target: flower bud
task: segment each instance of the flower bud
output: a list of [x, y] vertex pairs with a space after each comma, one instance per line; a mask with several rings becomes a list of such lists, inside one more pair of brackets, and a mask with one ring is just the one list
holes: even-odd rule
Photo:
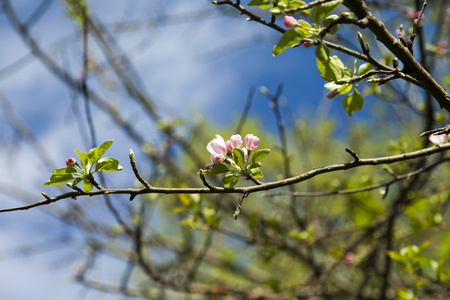
[[232, 147], [233, 148], [237, 148], [241, 146], [242, 144], [242, 139], [240, 135], [238, 134], [234, 134], [236, 135], [232, 135], [229, 140]]
[[312, 41], [310, 40], [304, 40], [303, 42], [303, 46], [306, 48], [308, 48], [312, 46]]
[[71, 167], [75, 165], [77, 162], [74, 158], [70, 157], [66, 160], [66, 165], [67, 167]]
[[299, 23], [298, 22], [294, 17], [290, 16], [285, 16], [284, 19], [284, 23], [285, 27], [289, 29], [292, 28], [296, 27]]
[[331, 90], [326, 96], [326, 98], [331, 99], [332, 99], [338, 95], [339, 95], [339, 90], [337, 89], [333, 89], [335, 90]]
[[254, 149], [259, 145], [260, 139], [252, 134], [247, 134], [244, 139], [245, 147], [250, 151]]

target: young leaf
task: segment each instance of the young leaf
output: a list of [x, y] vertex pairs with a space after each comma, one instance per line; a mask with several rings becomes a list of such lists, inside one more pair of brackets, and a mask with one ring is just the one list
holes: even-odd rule
[[270, 149], [261, 149], [253, 153], [252, 160], [252, 164], [260, 160], [264, 157], [268, 155], [270, 153]]
[[343, 78], [345, 74], [345, 67], [340, 59], [336, 56], [330, 56], [330, 51], [324, 43], [320, 43], [316, 48], [315, 52], [317, 60], [317, 64], [318, 68], [321, 73], [322, 77], [326, 80], [331, 81], [337, 81]]
[[72, 186], [76, 186], [78, 183], [82, 181], [82, 178], [81, 177], [77, 177], [73, 180], [72, 185]]
[[218, 164], [212, 164], [208, 170], [204, 170], [203, 173], [205, 175], [213, 175], [218, 174], [225, 173], [229, 171], [226, 165], [222, 163]]
[[330, 1], [322, 4], [314, 6], [314, 7], [311, 13], [311, 17], [313, 21], [318, 22], [322, 19], [326, 18], [334, 9], [335, 8], [343, 2], [343, 0], [338, 0], [334, 1]]
[[[328, 26], [331, 22], [335, 21], [340, 18], [339, 17], [338, 15], [332, 14], [334, 15], [330, 15], [324, 19], [323, 24], [324, 26]], [[329, 33], [332, 34], [336, 33], [338, 29], [339, 25], [337, 24], [336, 24], [329, 29]]]
[[258, 168], [252, 168], [254, 169], [250, 169], [250, 174], [255, 178], [259, 178], [263, 177], [263, 175], [260, 169]]
[[[75, 171], [77, 170], [71, 167], [66, 167], [64, 168], [56, 169], [52, 171], [52, 175], [61, 174], [65, 174], [77, 172]], [[74, 169], [74, 171], [71, 170]]]
[[254, 168], [258, 168], [262, 166], [263, 165], [259, 162], [254, 162], [256, 163], [253, 163], [249, 166], [246, 168], [249, 170]]
[[352, 84], [336, 84], [336, 82], [330, 82], [326, 84], [325, 83], [324, 87], [330, 90], [338, 90], [339, 92], [339, 94], [345, 94], [351, 91], [352, 87]]
[[79, 150], [74, 150], [74, 151], [80, 158], [80, 162], [82, 166], [82, 167], [86, 167], [88, 163], [88, 153], [82, 152], [77, 151]]
[[284, 51], [290, 47], [300, 42], [306, 38], [306, 33], [305, 35], [304, 31], [299, 28], [294, 28], [296, 29], [291, 29], [286, 31], [282, 36], [276, 46], [274, 46], [273, 51], [273, 56], [276, 56]]
[[93, 188], [93, 184], [89, 181], [86, 179], [84, 179], [82, 180], [83, 190], [87, 191], [91, 191]]
[[406, 257], [402, 255], [398, 252], [392, 251], [388, 251], [388, 254], [391, 259], [403, 265], [407, 265], [408, 261]]
[[105, 141], [98, 147], [92, 148], [88, 153], [88, 161], [92, 164], [94, 164], [97, 160], [101, 159], [100, 158], [107, 150], [113, 143], [113, 141]]
[[349, 116], [350, 116], [355, 112], [362, 109], [364, 101], [362, 96], [354, 87], [353, 93], [347, 95], [344, 99], [343, 105], [345, 110], [348, 112]]
[[105, 172], [110, 172], [119, 171], [123, 169], [123, 167], [119, 165], [119, 161], [117, 159], [110, 157], [105, 157], [98, 160], [98, 161], [95, 167], [95, 171], [94, 172], [102, 171]]
[[235, 148], [233, 149], [234, 159], [236, 164], [243, 169], [244, 167], [245, 155], [244, 151], [240, 148]]
[[235, 186], [238, 182], [240, 178], [239, 176], [234, 173], [230, 172], [225, 175], [225, 176], [222, 180], [222, 182], [225, 188], [231, 188]]
[[[44, 183], [44, 186], [48, 186], [55, 185], [63, 184], [69, 182], [74, 178], [72, 173], [66, 173], [56, 172], [58, 173], [53, 173], [50, 179]], [[58, 169], [58, 171], [60, 170], [62, 169]], [[67, 168], [62, 168], [65, 169]]]
[[369, 63], [365, 63], [359, 66], [357, 75], [359, 76], [364, 74], [370, 71], [372, 67], [373, 66]]
[[262, 9], [270, 8], [272, 7], [272, 3], [270, 1], [266, 0], [253, 0], [248, 3], [248, 6], [258, 6]]

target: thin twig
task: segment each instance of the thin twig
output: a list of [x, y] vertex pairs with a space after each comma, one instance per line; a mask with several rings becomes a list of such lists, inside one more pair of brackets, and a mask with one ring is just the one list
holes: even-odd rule
[[134, 152], [130, 148], [129, 155], [130, 163], [132, 167], [133, 173], [134, 171], [135, 176], [138, 180], [140, 182], [148, 189], [151, 189], [152, 187], [140, 174], [138, 170], [136, 165], [135, 160]]
[[230, 188], [216, 187], [214, 191], [206, 187], [194, 188], [169, 188], [153, 187], [151, 190], [147, 189], [106, 189], [94, 191], [70, 192], [53, 197], [24, 206], [0, 209], [0, 213], [21, 210], [25, 210], [44, 205], [64, 199], [82, 196], [94, 196], [106, 194], [125, 194], [129, 195], [134, 194], [138, 195], [143, 194], [221, 194], [228, 193], [239, 194], [270, 190], [299, 183], [310, 179], [319, 175], [333, 172], [355, 168], [362, 166], [388, 164], [420, 158], [450, 150], [450, 143], [446, 143], [438, 146], [434, 146], [416, 151], [390, 156], [366, 159], [362, 159], [348, 163], [342, 163], [316, 168], [296, 176], [277, 181], [265, 183], [256, 186], [246, 187], [238, 187]]

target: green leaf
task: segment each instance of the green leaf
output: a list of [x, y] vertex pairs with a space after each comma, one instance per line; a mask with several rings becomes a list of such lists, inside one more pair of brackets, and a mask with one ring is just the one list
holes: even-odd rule
[[244, 169], [245, 154], [243, 150], [244, 149], [239, 148], [235, 148], [233, 149], [234, 159], [235, 163], [242, 169]]
[[263, 175], [260, 169], [258, 168], [252, 168], [254, 169], [250, 169], [250, 174], [255, 178], [259, 178], [263, 177]]
[[355, 112], [362, 109], [364, 101], [362, 96], [354, 87], [353, 93], [350, 94], [345, 97], [343, 103], [344, 109], [348, 112], [349, 116], [350, 116]]
[[219, 164], [212, 164], [208, 170], [203, 170], [204, 175], [213, 175], [218, 174], [225, 173], [229, 171], [228, 167], [225, 164], [221, 163]]
[[403, 265], [407, 265], [408, 263], [408, 259], [404, 256], [402, 255], [398, 252], [392, 251], [388, 251], [388, 254], [391, 259]]
[[82, 152], [77, 151], [79, 150], [74, 150], [74, 151], [80, 158], [80, 162], [82, 166], [82, 167], [86, 167], [88, 163], [88, 153]]
[[222, 180], [222, 182], [225, 188], [231, 188], [235, 186], [238, 182], [240, 179], [240, 177], [234, 173], [230, 172], [225, 175], [225, 176]]
[[415, 298], [415, 296], [413, 292], [409, 290], [405, 289], [397, 289], [396, 292], [396, 300], [414, 300]]
[[[332, 14], [334, 15], [330, 15], [324, 19], [323, 24], [324, 26], [328, 26], [331, 22], [335, 21], [340, 18], [339, 17], [338, 15]], [[339, 24], [335, 24], [337, 25], [331, 26], [333, 27], [329, 29], [329, 33], [332, 34], [336, 33], [337, 29], [338, 31]]]
[[313, 9], [311, 13], [311, 17], [313, 21], [318, 22], [322, 19], [326, 18], [335, 8], [343, 2], [343, 0], [335, 0], [337, 1], [332, 1], [324, 3], [320, 5], [316, 5]]
[[330, 55], [330, 51], [328, 47], [323, 43], [320, 43], [316, 48], [315, 50], [316, 58], [324, 62], [328, 60]]
[[105, 141], [98, 147], [92, 148], [88, 153], [88, 161], [92, 164], [93, 164], [98, 160], [101, 158], [101, 157], [108, 149], [113, 143], [113, 141]]
[[55, 185], [63, 184], [71, 181], [74, 177], [72, 173], [61, 172], [61, 170], [65, 169], [67, 168], [64, 168], [60, 169], [54, 170], [58, 172], [54, 173], [53, 173], [49, 180], [44, 183], [44, 186], [48, 186]]
[[262, 9], [270, 8], [272, 7], [272, 3], [270, 1], [266, 0], [253, 0], [248, 3], [248, 6], [258, 6]]
[[54, 175], [59, 174], [64, 174], [73, 173], [77, 171], [77, 170], [72, 167], [66, 167], [64, 168], [56, 169], [52, 171], [53, 176]]
[[77, 177], [73, 180], [72, 185], [72, 186], [76, 186], [78, 183], [82, 181], [82, 178], [81, 177]]
[[261, 149], [253, 153], [252, 160], [252, 164], [260, 160], [266, 156], [270, 153], [270, 149]]
[[259, 162], [254, 162], [256, 163], [252, 163], [251, 165], [247, 167], [247, 169], [251, 169], [260, 167], [263, 165]]
[[[305, 1], [297, 0], [292, 0], [291, 2], [290, 0], [287, 6], [287, 8], [294, 8], [304, 6], [306, 4]], [[306, 10], [301, 10], [301, 12], [305, 13], [309, 13], [310, 11], [310, 9], [304, 9]]]
[[83, 190], [87, 191], [91, 191], [93, 188], [93, 184], [89, 181], [86, 179], [84, 179], [82, 180]]
[[330, 90], [338, 90], [339, 92], [339, 94], [345, 94], [351, 91], [352, 87], [352, 84], [338, 84], [335, 82], [330, 82], [326, 84], [325, 83], [324, 87]]
[[326, 80], [331, 81], [337, 81], [344, 77], [346, 69], [341, 60], [336, 56], [330, 56], [330, 51], [324, 43], [320, 43], [316, 48], [315, 52], [316, 56], [317, 64], [318, 68], [321, 73], [322, 77]]
[[95, 167], [95, 168], [94, 172], [98, 172], [101, 171], [106, 172], [110, 172], [119, 171], [123, 169], [123, 167], [119, 165], [119, 161], [117, 159], [110, 157], [105, 157], [98, 160], [98, 161]]
[[285, 31], [285, 32], [281, 37], [279, 41], [275, 47], [274, 45], [273, 52], [273, 56], [276, 56], [284, 51], [290, 47], [300, 42], [306, 38], [306, 35], [304, 31], [300, 28], [296, 28]]
[[370, 71], [372, 67], [373, 66], [369, 63], [365, 63], [359, 66], [357, 75], [360, 76]]

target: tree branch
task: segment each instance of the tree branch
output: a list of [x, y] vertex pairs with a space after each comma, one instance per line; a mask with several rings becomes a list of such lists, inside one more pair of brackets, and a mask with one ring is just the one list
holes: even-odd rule
[[368, 29], [375, 34], [378, 40], [382, 43], [399, 59], [404, 63], [404, 72], [409, 74], [419, 81], [424, 88], [434, 97], [441, 107], [450, 112], [450, 96], [441, 85], [438, 84], [434, 79], [414, 57], [407, 47], [403, 46], [386, 28], [384, 24], [377, 18], [373, 14], [362, 0], [344, 0], [344, 4], [360, 19], [368, 19]]
[[192, 188], [165, 188], [157, 187], [138, 189], [103, 189], [95, 191], [70, 192], [53, 197], [47, 196], [45, 200], [39, 201], [28, 205], [10, 208], [0, 209], [0, 213], [13, 211], [24, 210], [52, 203], [63, 199], [72, 198], [83, 196], [94, 196], [106, 194], [125, 194], [132, 195], [149, 194], [153, 193], [158, 194], [223, 194], [227, 193], [238, 194], [244, 194], [275, 189], [299, 183], [305, 181], [321, 174], [334, 172], [342, 170], [346, 170], [362, 166], [388, 164], [419, 158], [450, 150], [450, 142], [439, 146], [435, 146], [419, 150], [398, 155], [374, 158], [354, 160], [353, 162], [336, 164], [323, 167], [316, 168], [296, 176], [277, 181], [266, 183], [260, 185], [248, 187], [227, 188], [215, 187], [212, 191], [209, 187], [204, 188], [200, 187]]

